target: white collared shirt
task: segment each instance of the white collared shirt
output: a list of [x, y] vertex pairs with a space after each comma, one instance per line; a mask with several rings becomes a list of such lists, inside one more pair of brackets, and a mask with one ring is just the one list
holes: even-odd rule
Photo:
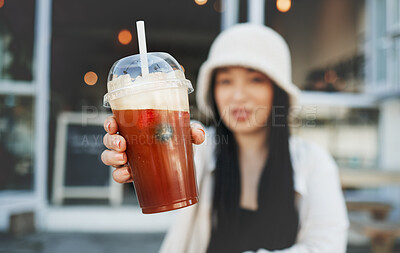
[[[337, 166], [333, 159], [326, 151], [315, 145], [291, 136], [289, 143], [294, 175], [294, 187], [297, 194], [296, 202], [299, 215], [299, 230], [295, 244], [291, 248], [274, 251], [268, 251], [260, 248], [256, 253], [342, 253], [346, 252], [347, 232], [349, 224], [344, 200], [340, 185]], [[206, 140], [203, 144], [195, 146], [195, 161], [197, 181], [199, 188], [199, 203], [193, 206], [182, 209], [175, 223], [168, 232], [160, 250], [161, 253], [205, 253], [209, 243], [211, 232], [211, 221], [213, 174], [215, 167], [215, 147], [218, 142], [223, 140], [215, 134], [214, 128], [210, 128], [206, 130]]]

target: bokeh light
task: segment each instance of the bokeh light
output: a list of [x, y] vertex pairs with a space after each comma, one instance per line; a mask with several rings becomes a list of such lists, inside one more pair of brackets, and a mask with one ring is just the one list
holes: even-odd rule
[[208, 1], [209, 0], [194, 0], [197, 5], [205, 5]]
[[118, 35], [118, 41], [122, 44], [124, 45], [128, 45], [132, 40], [132, 35], [130, 31], [125, 29], [123, 30], [121, 30]]
[[290, 10], [291, 6], [291, 0], [277, 0], [276, 4], [277, 8], [280, 12], [286, 12]]
[[3, 7], [5, 2], [3, 1], [5, 0], [0, 0], [0, 8], [2, 8]]
[[84, 80], [87, 85], [95, 85], [97, 82], [98, 81], [98, 77], [96, 73], [92, 71], [90, 71], [86, 73], [84, 77]]

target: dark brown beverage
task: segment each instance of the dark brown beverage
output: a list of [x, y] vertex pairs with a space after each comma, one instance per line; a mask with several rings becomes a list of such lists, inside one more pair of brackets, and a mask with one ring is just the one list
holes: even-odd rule
[[190, 125], [190, 117], [188, 112], [184, 111], [179, 111], [148, 109], [141, 110], [113, 110], [113, 113], [117, 120], [120, 133], [127, 141], [127, 156], [139, 202], [143, 213], [147, 214], [173, 210], [188, 206], [197, 203], [198, 197], [193, 160], [193, 154]]

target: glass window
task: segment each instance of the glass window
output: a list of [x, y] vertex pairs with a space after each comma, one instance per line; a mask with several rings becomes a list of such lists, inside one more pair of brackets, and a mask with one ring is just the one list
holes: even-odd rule
[[390, 27], [396, 29], [396, 28], [399, 29], [400, 27], [400, 1], [398, 0], [388, 0], [392, 2], [390, 2], [390, 6], [388, 11], [391, 11], [390, 20]]
[[4, 5], [0, 9], [0, 79], [24, 81], [32, 81], [33, 77], [32, 65], [33, 59], [34, 23], [35, 0], [13, 0], [11, 1], [4, 1]]
[[291, 129], [293, 134], [318, 144], [328, 150], [341, 168], [368, 169], [373, 169], [377, 167], [378, 145], [378, 109], [366, 108], [362, 109], [356, 108], [334, 107], [308, 105], [303, 107], [299, 113], [294, 118]]
[[394, 1], [394, 21], [395, 23], [399, 28], [400, 24], [400, 1]]
[[33, 108], [34, 98], [27, 96], [0, 95], [0, 175], [0, 190], [29, 190], [33, 189], [33, 179], [34, 135], [34, 112]]
[[379, 48], [377, 51], [377, 59], [376, 63], [377, 71], [377, 79], [378, 83], [380, 83], [384, 84], [385, 80], [386, 82], [387, 70], [387, 49], [383, 48]]
[[400, 2], [397, 0], [376, 0], [369, 2], [371, 3], [369, 7], [372, 11], [372, 22], [373, 24], [371, 32], [372, 38], [371, 43], [374, 57], [369, 59], [371, 62], [367, 65], [371, 66], [371, 74], [369, 82], [373, 85], [373, 90], [376, 92], [390, 92], [395, 91], [400, 88], [399, 79], [399, 41], [398, 43], [400, 32]]
[[386, 31], [387, 31], [386, 27], [387, 27], [386, 11], [387, 7], [386, 0], [384, 1], [376, 1], [376, 10], [377, 14], [376, 23], [376, 31], [378, 38], [382, 38], [382, 37], [386, 36]]
[[378, 1], [377, 4], [377, 9], [376, 28], [377, 42], [377, 57], [376, 61], [377, 81], [379, 83], [383, 83], [386, 81], [387, 71], [387, 56], [386, 39], [385, 41], [386, 35], [386, 1]]
[[[106, 91], [107, 75], [113, 63], [119, 58], [138, 53], [135, 23], [132, 16], [145, 20], [148, 51], [158, 51], [170, 53], [185, 69], [185, 76], [194, 83], [199, 67], [206, 57], [212, 41], [219, 32], [221, 14], [219, 6], [214, 6], [214, 0], [202, 6], [198, 5], [193, 1], [172, 0], [168, 1], [157, 1], [157, 8], [153, 1], [140, 1], [116, 0], [112, 4], [102, 1], [52, 1], [52, 27], [51, 80], [51, 102], [50, 125], [55, 126], [59, 114], [64, 111], [89, 112], [107, 111], [102, 105], [102, 98]], [[132, 183], [125, 186], [124, 203], [133, 204], [137, 203], [133, 193]], [[122, 43], [118, 36], [121, 31], [127, 29], [132, 33], [133, 39]], [[98, 78], [96, 83], [92, 85], [85, 83], [84, 76], [89, 72], [94, 72]], [[53, 146], [56, 142], [56, 131], [51, 131], [49, 135], [49, 145]], [[67, 203], [88, 203], [88, 200], [72, 200]], [[49, 162], [50, 176], [53, 170], [53, 163]], [[54, 156], [54, 150], [50, 148], [49, 153], [50, 158]], [[194, 103], [194, 96], [189, 100]], [[164, 11], [168, 9], [168, 14]], [[109, 19], [104, 17], [114, 17]]]
[[395, 58], [394, 65], [394, 85], [395, 85], [397, 90], [400, 90], [400, 71], [398, 71], [400, 68], [400, 37], [398, 37], [395, 39], [394, 46], [394, 60]]

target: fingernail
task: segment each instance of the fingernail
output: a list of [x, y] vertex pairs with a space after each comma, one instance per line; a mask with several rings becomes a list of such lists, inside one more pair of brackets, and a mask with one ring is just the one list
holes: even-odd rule
[[204, 135], [205, 133], [205, 131], [202, 125], [197, 123], [194, 123], [190, 126], [193, 128], [201, 130], [203, 133]]
[[121, 157], [121, 161], [125, 161], [125, 153], [122, 153], [120, 157]]
[[121, 140], [117, 139], [114, 140], [114, 145], [119, 148], [120, 148], [120, 146]]
[[125, 175], [129, 175], [130, 177], [130, 174], [129, 169], [125, 169], [124, 172]]
[[202, 128], [197, 128], [202, 131], [205, 136], [205, 130]]
[[110, 127], [111, 123], [109, 121], [106, 126], [106, 127], [108, 131], [109, 133], [110, 131]]

